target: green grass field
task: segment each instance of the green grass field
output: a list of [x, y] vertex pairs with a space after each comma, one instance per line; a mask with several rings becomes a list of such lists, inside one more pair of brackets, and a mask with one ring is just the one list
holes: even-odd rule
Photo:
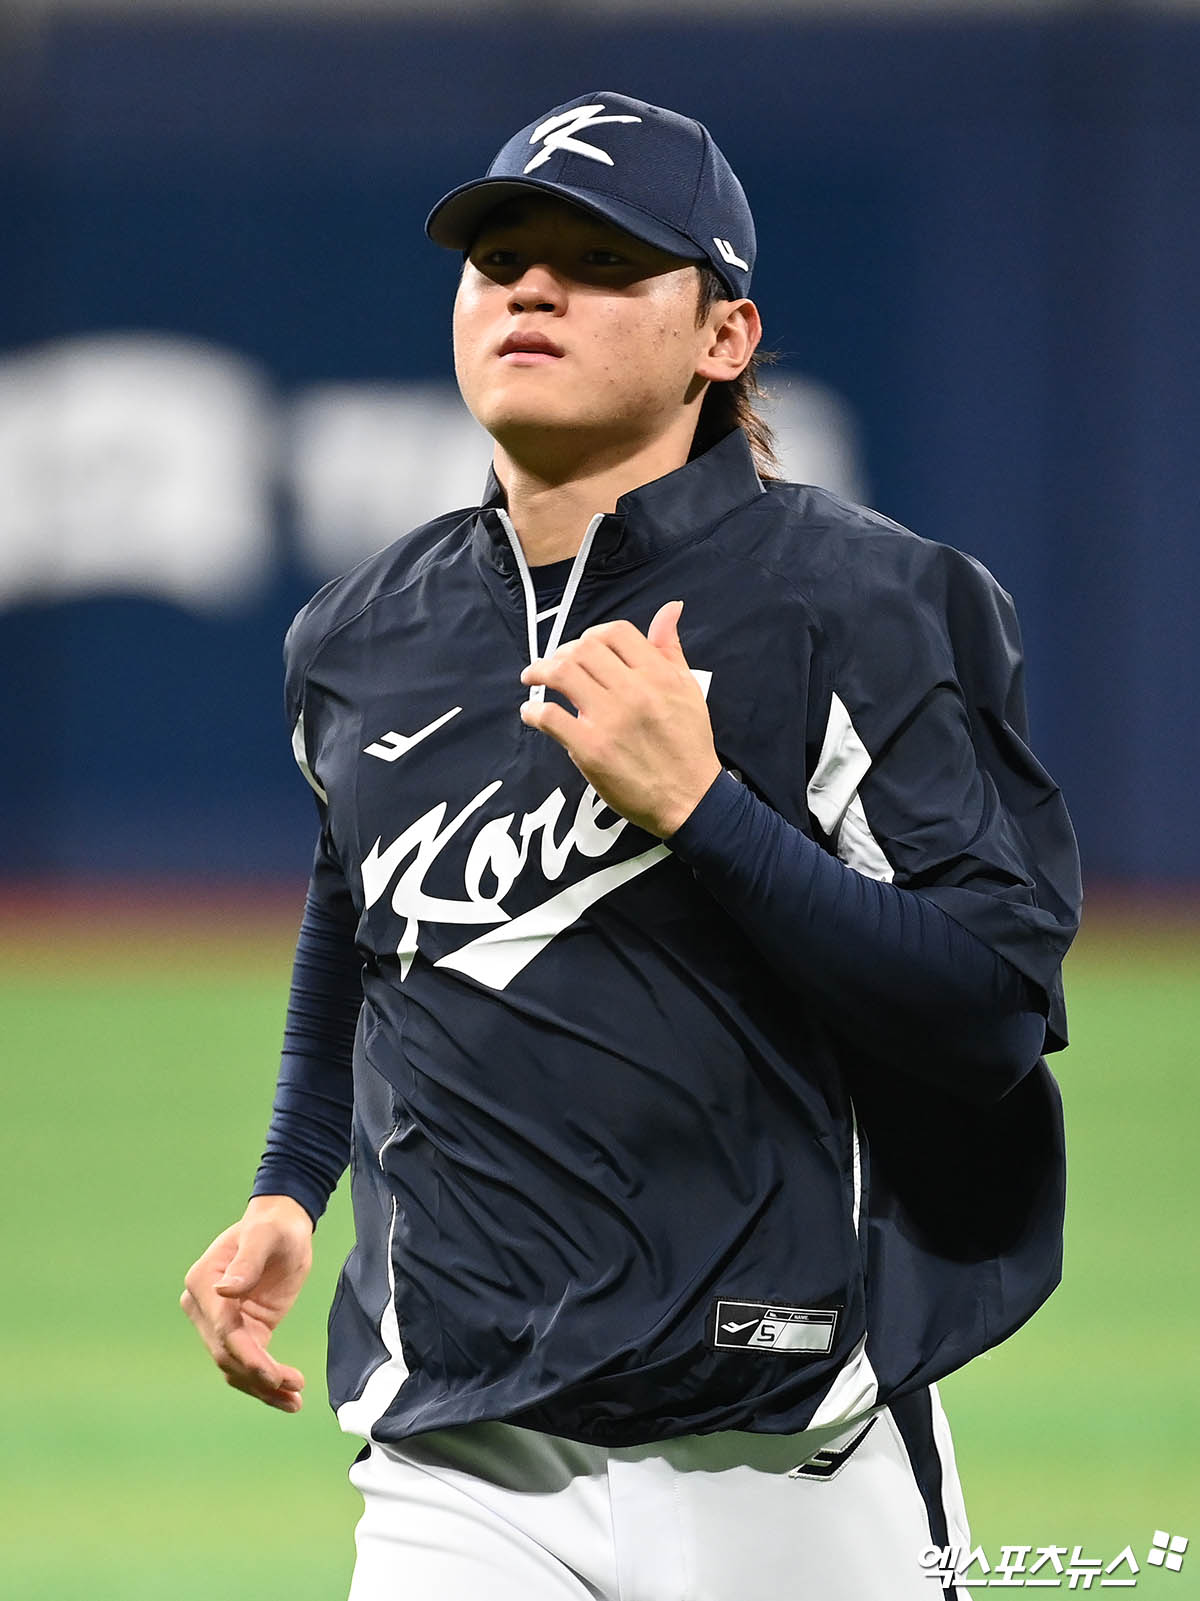
[[[0, 1037], [6, 1066], [2, 1131], [4, 1304], [0, 1597], [35, 1601], [339, 1601], [348, 1587], [357, 1499], [344, 1480], [357, 1444], [339, 1433], [323, 1399], [323, 1323], [335, 1273], [348, 1246], [348, 1217], [340, 1194], [317, 1234], [317, 1268], [277, 1347], [309, 1376], [308, 1405], [297, 1418], [272, 1413], [224, 1387], [176, 1305], [184, 1271], [213, 1235], [240, 1213], [265, 1124], [286, 989], [290, 928], [277, 918], [214, 913], [189, 937], [167, 907], [145, 927], [99, 918], [84, 938], [73, 921], [30, 923], [14, 910], [0, 924]], [[1195, 1157], [1200, 1086], [1200, 928], [1099, 921], [1083, 935], [1068, 969], [1074, 1047], [1056, 1063], [1068, 1107], [1072, 1173], [1065, 1285], [1027, 1330], [943, 1385], [976, 1538], [995, 1562], [1002, 1544], [1077, 1545], [1108, 1562], [1129, 1542], [1143, 1567], [1136, 1590], [1180, 1601], [1200, 1595], [1200, 1380]], [[1178, 1575], [1143, 1565], [1154, 1529], [1191, 1536], [1194, 1546]]]

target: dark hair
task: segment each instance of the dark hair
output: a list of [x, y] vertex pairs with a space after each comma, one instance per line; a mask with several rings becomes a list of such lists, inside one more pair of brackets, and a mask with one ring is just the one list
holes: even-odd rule
[[[747, 436], [758, 473], [763, 479], [779, 478], [782, 467], [777, 457], [773, 431], [755, 407], [763, 395], [758, 374], [759, 368], [775, 360], [774, 352], [756, 351], [742, 373], [733, 380], [710, 383], [703, 400], [689, 459], [700, 455], [738, 426]], [[706, 264], [698, 266], [699, 288], [696, 323], [701, 325], [716, 302], [730, 298], [727, 287], [711, 267]]]

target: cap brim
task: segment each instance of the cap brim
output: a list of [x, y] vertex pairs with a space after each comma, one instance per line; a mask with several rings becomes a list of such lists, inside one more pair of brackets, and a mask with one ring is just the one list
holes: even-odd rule
[[486, 215], [505, 200], [534, 192], [548, 194], [610, 222], [640, 240], [686, 260], [705, 260], [708, 254], [695, 241], [634, 206], [613, 198], [551, 182], [508, 177], [476, 180], [451, 191], [432, 210], [425, 224], [425, 232], [436, 244], [463, 251], [470, 247]]

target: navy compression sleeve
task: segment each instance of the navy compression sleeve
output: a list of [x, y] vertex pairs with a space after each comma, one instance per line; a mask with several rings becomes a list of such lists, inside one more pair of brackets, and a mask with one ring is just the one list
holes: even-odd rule
[[1037, 1009], [1033, 985], [1011, 965], [921, 894], [866, 877], [835, 859], [725, 771], [668, 844], [735, 920], [776, 970], [814, 999], [830, 1026], [877, 1058], [935, 1082], [965, 1099], [982, 1102], [1000, 1098], [1035, 1064], [1044, 1042], [1045, 1018]]
[[348, 1162], [353, 1095], [352, 1074], [353, 1043], [362, 996], [361, 961], [354, 944], [354, 928], [324, 907], [310, 889], [298, 938], [284, 1034], [283, 1052], [265, 1150], [251, 1194], [287, 1194], [300, 1203], [316, 1223]]

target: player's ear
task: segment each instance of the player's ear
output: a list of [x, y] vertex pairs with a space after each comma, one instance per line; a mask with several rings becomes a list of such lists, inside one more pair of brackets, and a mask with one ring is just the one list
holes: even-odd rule
[[696, 364], [697, 377], [723, 383], [737, 378], [749, 362], [762, 337], [761, 319], [754, 303], [747, 299], [720, 301], [715, 304], [701, 331], [702, 339], [701, 352]]

